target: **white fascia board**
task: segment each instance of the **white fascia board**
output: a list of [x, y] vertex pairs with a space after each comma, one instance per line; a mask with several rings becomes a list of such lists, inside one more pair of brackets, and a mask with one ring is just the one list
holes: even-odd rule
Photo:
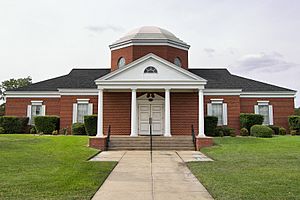
[[90, 95], [95, 96], [93, 95], [98, 95], [98, 90], [96, 89], [66, 89], [60, 88], [58, 89], [61, 95], [64, 96], [77, 95], [81, 96], [85, 95], [86, 96]]
[[59, 92], [55, 91], [22, 91], [6, 91], [5, 94], [5, 98], [60, 98], [61, 96]]
[[113, 82], [115, 83], [109, 83], [98, 85], [98, 89], [167, 89], [204, 89], [204, 85], [202, 84], [197, 84], [193, 83], [187, 84], [180, 84], [175, 82], [172, 84], [169, 83], [169, 84], [157, 82], [152, 84], [147, 83], [149, 82], [131, 83], [117, 83]]
[[242, 91], [241, 89], [204, 89], [204, 95], [207, 96], [211, 95], [212, 96], [241, 96], [239, 95], [243, 92]]
[[109, 47], [111, 51], [127, 47], [132, 46], [137, 46], [141, 45], [145, 46], [146, 45], [157, 46], [161, 46], [166, 45], [164, 46], [169, 46], [177, 48], [188, 51], [190, 47], [190, 45], [169, 40], [164, 39], [160, 40], [154, 39], [156, 40], [152, 40], [146, 39], [148, 40], [129, 40], [119, 43], [111, 45], [109, 45]]
[[132, 67], [147, 60], [148, 59], [152, 58], [182, 73], [192, 78], [196, 81], [201, 81], [206, 83], [208, 81], [196, 75], [181, 67], [179, 67], [176, 65], [152, 53], [150, 53], [132, 62], [125, 66], [114, 71], [94, 81], [97, 85], [100, 84], [100, 81], [108, 81], [106, 80]]
[[265, 92], [242, 92], [240, 96], [242, 98], [295, 98], [296, 92], [291, 91], [291, 92], [280, 91], [276, 92], [272, 91], [267, 91]]

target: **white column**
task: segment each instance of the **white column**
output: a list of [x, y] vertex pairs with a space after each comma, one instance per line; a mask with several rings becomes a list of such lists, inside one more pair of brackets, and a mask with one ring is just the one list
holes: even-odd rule
[[105, 136], [103, 134], [103, 89], [99, 89], [98, 94], [98, 109], [97, 126], [97, 133], [96, 137], [101, 137]]
[[130, 136], [138, 136], [137, 129], [137, 106], [136, 93], [136, 89], [132, 89], [131, 102], [131, 132]]
[[206, 136], [204, 132], [204, 98], [203, 89], [199, 89], [198, 100], [198, 108], [199, 106], [198, 115], [198, 119], [199, 121], [198, 120], [199, 132], [198, 137], [206, 137]]
[[165, 131], [164, 136], [169, 137], [171, 136], [170, 123], [171, 123], [170, 120], [170, 89], [165, 89]]

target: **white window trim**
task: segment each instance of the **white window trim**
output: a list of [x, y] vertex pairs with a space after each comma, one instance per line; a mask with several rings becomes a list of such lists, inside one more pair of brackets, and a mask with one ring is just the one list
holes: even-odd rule
[[78, 118], [77, 114], [78, 116], [78, 104], [88, 104], [88, 115], [93, 115], [93, 105], [94, 104], [90, 103], [90, 99], [77, 99], [77, 103], [74, 103], [73, 106], [73, 110], [72, 123], [77, 123], [78, 121], [77, 117]]
[[27, 116], [29, 119], [28, 124], [31, 125], [33, 124], [32, 113], [32, 106], [42, 106], [41, 115], [39, 116], [45, 116], [46, 114], [46, 105], [43, 105], [43, 101], [40, 101], [35, 100], [31, 101], [31, 104], [27, 106]]
[[223, 110], [223, 120], [222, 118], [223, 124], [220, 125], [227, 126], [228, 124], [228, 116], [227, 112], [228, 108], [227, 103], [224, 103], [224, 99], [210, 99], [210, 103], [207, 104], [207, 114], [208, 116], [212, 116], [212, 104], [222, 104]]
[[257, 105], [254, 105], [254, 112], [255, 114], [259, 114], [259, 106], [265, 105], [269, 106], [269, 124], [264, 124], [267, 125], [274, 125], [274, 121], [273, 110], [273, 106], [269, 104], [269, 101], [257, 101]]

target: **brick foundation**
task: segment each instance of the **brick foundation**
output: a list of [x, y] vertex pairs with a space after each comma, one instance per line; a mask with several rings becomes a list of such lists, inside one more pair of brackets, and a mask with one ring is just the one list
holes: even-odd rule
[[105, 136], [103, 137], [90, 137], [89, 140], [89, 147], [97, 149], [103, 151], [108, 150], [106, 149], [106, 145], [107, 137]]
[[211, 137], [196, 137], [196, 149], [199, 150], [204, 147], [208, 147], [213, 146], [213, 138]]

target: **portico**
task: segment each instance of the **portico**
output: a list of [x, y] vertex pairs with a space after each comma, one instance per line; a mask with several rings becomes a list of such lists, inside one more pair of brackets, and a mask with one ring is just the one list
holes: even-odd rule
[[104, 137], [103, 112], [103, 94], [106, 92], [119, 92], [121, 91], [126, 92], [131, 91], [131, 97], [130, 120], [131, 122], [130, 133], [127, 134], [133, 137], [141, 135], [149, 135], [149, 117], [153, 118], [153, 135], [162, 135], [166, 137], [172, 137], [171, 126], [171, 93], [182, 92], [187, 92], [185, 93], [193, 92], [193, 93], [197, 92], [198, 96], [198, 125], [199, 129], [198, 133], [197, 133], [199, 137], [205, 137], [204, 128], [204, 115], [203, 92], [203, 88], [179, 88], [181, 89], [168, 87], [166, 88], [156, 88], [155, 90], [148, 88], [140, 88], [136, 87], [131, 89], [122, 89], [124, 90], [117, 89], [108, 89], [100, 88], [98, 94], [98, 108], [97, 137]]
[[198, 137], [205, 137], [204, 130], [204, 109], [203, 92], [206, 81], [200, 77], [193, 74], [151, 53], [123, 67], [118, 69], [95, 81], [98, 88], [98, 122], [97, 137], [104, 137], [103, 110], [103, 93], [108, 92], [131, 92], [130, 117], [130, 133], [127, 134], [133, 137], [141, 135], [147, 135], [149, 124], [148, 122], [150, 117], [154, 120], [153, 128], [154, 134], [161, 135], [168, 137], [172, 137], [171, 110], [171, 94], [179, 92], [188, 93], [198, 93], [198, 123]]

